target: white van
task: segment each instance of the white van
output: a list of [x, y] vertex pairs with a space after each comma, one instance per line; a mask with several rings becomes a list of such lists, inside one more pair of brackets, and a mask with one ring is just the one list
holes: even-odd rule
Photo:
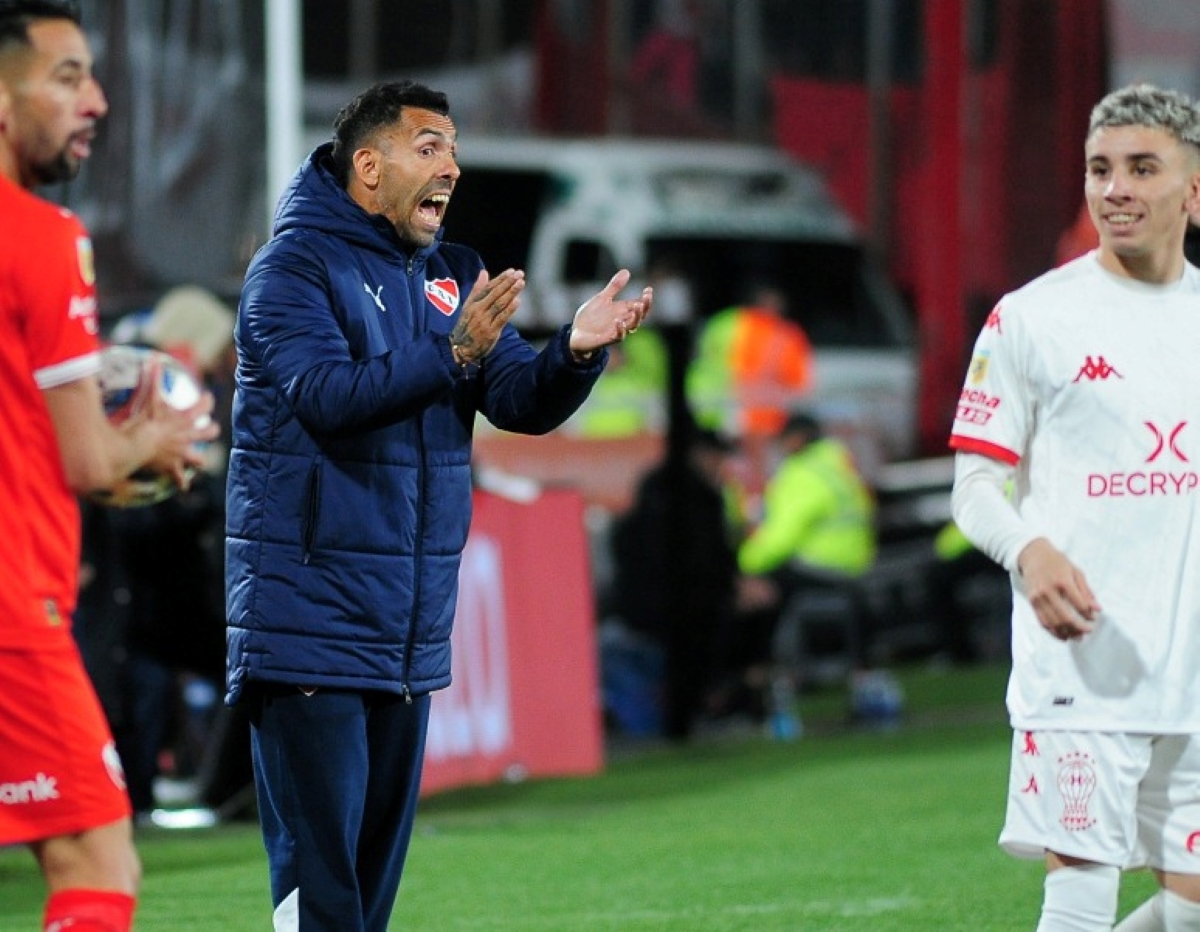
[[523, 267], [529, 284], [515, 322], [529, 337], [545, 333], [569, 320], [575, 308], [621, 267], [632, 269], [636, 288], [654, 268], [668, 265], [690, 284], [690, 308], [671, 308], [662, 293], [655, 313], [660, 323], [681, 312], [697, 321], [740, 300], [749, 281], [769, 281], [786, 292], [789, 314], [802, 325], [814, 347], [814, 388], [797, 404], [813, 411], [850, 438], [865, 470], [914, 454], [917, 368], [913, 331], [907, 310], [885, 277], [870, 261], [864, 238], [830, 194], [819, 175], [772, 148], [733, 144], [613, 139], [487, 138], [464, 132], [459, 141], [460, 179], [446, 218], [446, 239], [477, 248], [490, 271]]

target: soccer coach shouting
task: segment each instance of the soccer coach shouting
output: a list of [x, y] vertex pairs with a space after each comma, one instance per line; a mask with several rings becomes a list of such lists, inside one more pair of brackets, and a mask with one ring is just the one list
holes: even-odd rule
[[278, 204], [273, 235], [247, 269], [236, 333], [239, 360], [228, 487], [227, 576], [229, 630], [228, 702], [248, 702], [260, 816], [269, 858], [276, 930], [385, 932], [400, 880], [416, 809], [431, 693], [450, 684], [450, 645], [459, 563], [471, 515], [471, 436], [477, 411], [501, 429], [540, 435], [562, 424], [586, 397], [607, 362], [604, 348], [636, 330], [651, 308], [650, 289], [627, 301], [616, 298], [630, 276], [622, 269], [538, 352], [509, 325], [525, 283], [518, 269], [489, 275], [474, 250], [442, 241], [441, 225], [459, 176], [456, 130], [444, 95], [412, 82], [374, 85], [341, 110], [332, 140], [311, 153]]

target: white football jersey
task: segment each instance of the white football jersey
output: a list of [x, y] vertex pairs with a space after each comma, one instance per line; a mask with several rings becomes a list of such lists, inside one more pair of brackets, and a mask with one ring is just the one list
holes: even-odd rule
[[1106, 273], [1093, 252], [1046, 274], [1005, 297], [990, 314], [977, 341], [956, 412], [951, 442], [954, 449], [996, 457], [1017, 467], [1013, 502], [1025, 523], [1064, 552], [1085, 575], [1102, 609], [1096, 629], [1078, 641], [1060, 642], [1042, 628], [1014, 575], [1013, 670], [1008, 689], [1008, 706], [1014, 728], [1170, 733], [1200, 732], [1200, 270], [1188, 264], [1179, 283], [1154, 287]]

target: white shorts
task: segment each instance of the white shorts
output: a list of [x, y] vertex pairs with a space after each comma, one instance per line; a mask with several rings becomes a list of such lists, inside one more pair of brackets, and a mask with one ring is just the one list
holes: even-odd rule
[[1200, 874], [1200, 736], [1050, 731], [1015, 731], [1006, 818], [998, 844], [1013, 857], [1041, 859], [1048, 851], [1127, 869], [1150, 867], [1171, 872]]

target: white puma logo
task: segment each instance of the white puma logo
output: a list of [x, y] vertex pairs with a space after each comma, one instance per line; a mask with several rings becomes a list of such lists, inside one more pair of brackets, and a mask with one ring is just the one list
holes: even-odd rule
[[366, 282], [363, 282], [364, 289], [371, 297], [381, 312], [386, 312], [386, 308], [381, 299], [381, 294], [383, 286], [381, 284], [374, 292]]

